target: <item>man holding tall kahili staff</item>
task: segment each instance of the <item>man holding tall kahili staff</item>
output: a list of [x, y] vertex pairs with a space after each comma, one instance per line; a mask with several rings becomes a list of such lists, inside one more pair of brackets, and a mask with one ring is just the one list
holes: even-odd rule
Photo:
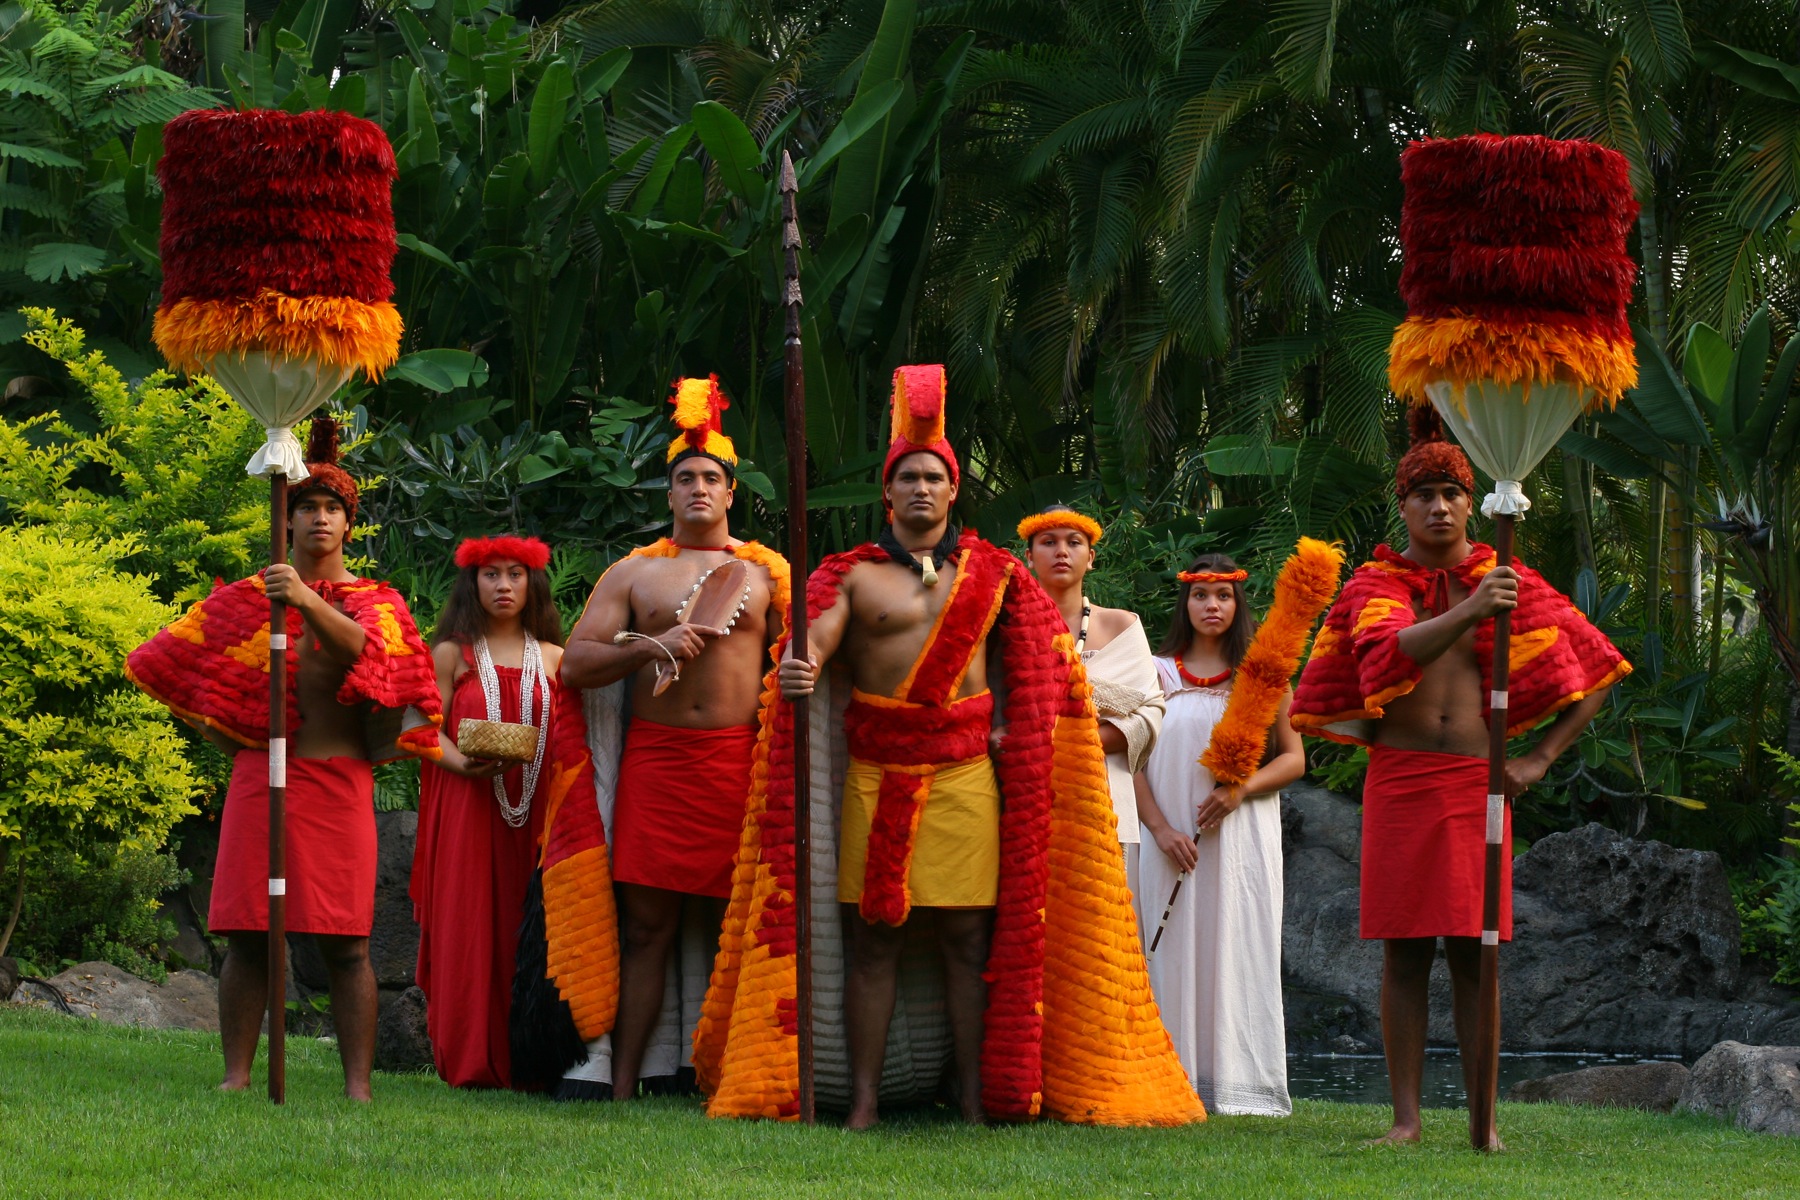
[[[1361, 934], [1384, 942], [1382, 1022], [1395, 1116], [1383, 1142], [1416, 1142], [1428, 1011], [1428, 979], [1438, 936], [1444, 937], [1476, 1148], [1500, 1149], [1492, 1106], [1498, 1041], [1497, 948], [1511, 936], [1510, 799], [1538, 781], [1577, 737], [1630, 666], [1572, 604], [1529, 567], [1512, 562], [1512, 522], [1530, 505], [1519, 483], [1586, 405], [1615, 402], [1637, 377], [1625, 309], [1636, 273], [1624, 241], [1636, 210], [1623, 157], [1589, 143], [1479, 135], [1416, 143], [1403, 156], [1402, 289], [1410, 310], [1391, 347], [1390, 382], [1411, 403], [1412, 445], [1399, 464], [1395, 491], [1410, 540], [1402, 553], [1384, 546], [1352, 576], [1326, 620], [1294, 698], [1290, 720], [1302, 732], [1371, 747], [1363, 810]], [[1467, 537], [1476, 481], [1467, 456], [1441, 436], [1446, 421], [1497, 483], [1481, 509], [1496, 520], [1495, 548]], [[1533, 749], [1521, 758], [1505, 758], [1506, 740], [1554, 716]]]
[[164, 130], [162, 259], [164, 279], [154, 338], [175, 367], [209, 373], [266, 428], [268, 437], [246, 469], [271, 478], [271, 564], [264, 572], [218, 589], [128, 658], [127, 675], [235, 758], [222, 821], [208, 926], [230, 940], [219, 993], [227, 1091], [248, 1087], [263, 1013], [269, 1014], [269, 1092], [283, 1100], [284, 931], [314, 934], [330, 974], [332, 1011], [349, 1096], [368, 1100], [376, 1018], [376, 988], [368, 957], [377, 866], [371, 764], [403, 753], [436, 757], [440, 704], [431, 661], [401, 597], [389, 586], [350, 574], [343, 548], [357, 517], [358, 485], [337, 463], [337, 430], [329, 416], [317, 420], [305, 458], [291, 428], [357, 371], [376, 377], [396, 359], [402, 324], [389, 299], [395, 239], [389, 191], [395, 171], [392, 149], [378, 125], [340, 112], [214, 111], [186, 112]]

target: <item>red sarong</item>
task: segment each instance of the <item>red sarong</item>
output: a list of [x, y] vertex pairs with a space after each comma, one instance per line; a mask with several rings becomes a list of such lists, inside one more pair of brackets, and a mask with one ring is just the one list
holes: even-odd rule
[[[287, 765], [286, 812], [286, 927], [289, 932], [367, 937], [372, 930], [377, 854], [371, 763], [362, 759], [335, 757], [327, 759], [290, 758]], [[217, 862], [207, 922], [214, 933], [267, 930], [268, 919], [268, 752], [243, 748], [237, 752], [221, 821]]]
[[613, 868], [615, 881], [719, 898], [728, 898], [743, 825], [757, 731], [751, 726], [704, 729], [673, 727], [634, 717], [627, 728], [615, 803], [613, 835]]
[[[1484, 759], [1436, 752], [1404, 750], [1374, 745], [1363, 787], [1363, 829], [1361, 849], [1361, 938], [1480, 937], [1484, 869], [1488, 762]], [[1511, 806], [1507, 805], [1503, 835], [1499, 930], [1502, 940], [1511, 940], [1512, 924]]]

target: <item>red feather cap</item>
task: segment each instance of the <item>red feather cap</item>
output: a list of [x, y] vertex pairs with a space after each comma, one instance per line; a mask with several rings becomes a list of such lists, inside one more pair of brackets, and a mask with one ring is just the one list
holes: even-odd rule
[[552, 548], [536, 537], [502, 536], [494, 538], [467, 538], [458, 546], [455, 556], [456, 565], [460, 568], [479, 567], [502, 561], [516, 561], [530, 570], [542, 570], [549, 564]]
[[941, 364], [900, 366], [894, 373], [891, 402], [892, 420], [892, 440], [883, 469], [883, 482], [890, 479], [899, 460], [913, 453], [923, 451], [938, 455], [948, 467], [953, 485], [960, 485], [960, 467], [945, 432], [945, 369]]

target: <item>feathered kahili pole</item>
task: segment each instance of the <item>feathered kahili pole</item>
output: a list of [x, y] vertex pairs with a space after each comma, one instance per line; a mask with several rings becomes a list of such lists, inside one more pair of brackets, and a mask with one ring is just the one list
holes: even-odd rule
[[[1496, 481], [1481, 510], [1494, 519], [1496, 566], [1511, 567], [1516, 519], [1531, 507], [1521, 482], [1583, 411], [1614, 404], [1637, 380], [1634, 345], [1626, 314], [1637, 271], [1625, 245], [1637, 209], [1624, 156], [1590, 142], [1476, 135], [1413, 143], [1403, 155], [1402, 290], [1409, 314], [1390, 344], [1390, 385], [1409, 403], [1433, 406], [1476, 464]], [[1503, 612], [1495, 619], [1490, 707], [1490, 754], [1475, 1084], [1470, 1095], [1471, 1141], [1477, 1150], [1488, 1150], [1494, 1107], [1499, 1045], [1498, 959], [1511, 618]]]
[[[384, 131], [370, 122], [344, 113], [210, 110], [184, 113], [167, 124], [158, 175], [164, 195], [160, 244], [164, 281], [153, 337], [174, 367], [210, 374], [265, 427], [266, 440], [246, 466], [250, 474], [271, 477], [270, 562], [287, 561], [287, 480], [306, 478], [308, 467], [292, 428], [359, 370], [376, 378], [397, 359], [401, 330], [390, 272], [396, 245], [390, 192], [396, 162]], [[286, 605], [272, 603], [268, 629], [270, 817], [268, 1001], [270, 1099], [284, 1101], [285, 953]]]
[[[1198, 763], [1210, 769], [1217, 784], [1242, 785], [1257, 771], [1265, 758], [1269, 732], [1278, 715], [1281, 698], [1293, 679], [1313, 626], [1335, 596], [1344, 559], [1342, 549], [1312, 538], [1301, 538], [1276, 579], [1273, 605], [1234, 672], [1230, 699]], [[1154, 955], [1188, 872], [1179, 873], [1145, 955], [1147, 959]]]

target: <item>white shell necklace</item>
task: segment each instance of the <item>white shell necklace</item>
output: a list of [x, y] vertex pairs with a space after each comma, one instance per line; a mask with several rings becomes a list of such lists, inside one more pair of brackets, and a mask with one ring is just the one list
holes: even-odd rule
[[[531, 634], [525, 632], [520, 687], [520, 723], [540, 728], [533, 760], [524, 765], [520, 800], [516, 806], [509, 800], [503, 772], [490, 780], [504, 821], [511, 828], [522, 828], [529, 819], [531, 804], [541, 769], [545, 748], [544, 730], [550, 702], [548, 682], [544, 675], [539, 644]], [[486, 719], [493, 722], [502, 721], [498, 678], [485, 635], [476, 641], [476, 667], [485, 702]], [[535, 705], [542, 691], [542, 708]], [[534, 722], [534, 708], [539, 719]]]

